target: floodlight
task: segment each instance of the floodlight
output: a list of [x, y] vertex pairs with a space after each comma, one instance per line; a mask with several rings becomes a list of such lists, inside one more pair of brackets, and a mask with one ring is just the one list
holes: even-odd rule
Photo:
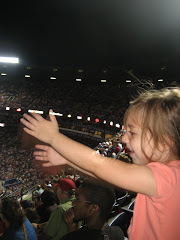
[[43, 114], [43, 111], [35, 110], [28, 110], [29, 113], [32, 113]]
[[60, 113], [50, 112], [49, 114], [57, 116], [62, 116], [64, 115]]
[[111, 120], [110, 125], [111, 126], [113, 126], [113, 122]]
[[82, 116], [77, 116], [77, 119], [82, 119]]
[[19, 58], [11, 57], [0, 57], [0, 62], [9, 63], [19, 63]]

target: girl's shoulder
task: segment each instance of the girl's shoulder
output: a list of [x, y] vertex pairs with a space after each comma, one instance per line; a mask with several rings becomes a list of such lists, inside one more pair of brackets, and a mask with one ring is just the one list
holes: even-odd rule
[[171, 163], [165, 164], [158, 162], [154, 162], [150, 163], [147, 165], [152, 171], [154, 175], [156, 183], [158, 196], [161, 196], [165, 194], [171, 194], [169, 193], [176, 191], [178, 188], [179, 190], [180, 182], [180, 161], [172, 161]]

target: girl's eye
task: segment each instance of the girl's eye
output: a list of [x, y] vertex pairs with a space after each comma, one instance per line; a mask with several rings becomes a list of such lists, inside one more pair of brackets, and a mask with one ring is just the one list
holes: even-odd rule
[[131, 131], [130, 132], [129, 130], [129, 133], [132, 137], [135, 133]]

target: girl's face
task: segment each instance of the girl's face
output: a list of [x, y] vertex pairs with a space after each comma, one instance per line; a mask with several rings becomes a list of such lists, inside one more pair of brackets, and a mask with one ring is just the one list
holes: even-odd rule
[[142, 149], [142, 141], [141, 143], [142, 137], [142, 130], [140, 126], [140, 124], [134, 122], [129, 119], [128, 119], [126, 128], [126, 132], [122, 139], [123, 141], [130, 150], [129, 156], [132, 158], [133, 162], [134, 163], [138, 165], [146, 165], [148, 162], [147, 158], [145, 157], [143, 152]]
[[[129, 154], [132, 159], [134, 164], [141, 165], [145, 165], [147, 164], [151, 161], [165, 162], [168, 158], [170, 150], [169, 147], [162, 146], [162, 150], [158, 150], [154, 144], [153, 140], [148, 132], [146, 133], [145, 137], [142, 138], [142, 133], [141, 122], [140, 118], [135, 119], [137, 120], [136, 122], [129, 117], [128, 117], [127, 121], [126, 132], [122, 139], [123, 141], [130, 150]], [[142, 147], [143, 145], [144, 151], [143, 153]], [[142, 144], [142, 140], [143, 138], [143, 142]]]

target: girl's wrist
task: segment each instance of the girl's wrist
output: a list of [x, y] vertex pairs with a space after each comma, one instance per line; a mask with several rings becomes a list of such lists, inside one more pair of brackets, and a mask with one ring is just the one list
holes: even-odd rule
[[53, 148], [55, 146], [58, 141], [58, 138], [60, 134], [60, 132], [57, 132], [53, 134], [49, 142], [49, 143]]

